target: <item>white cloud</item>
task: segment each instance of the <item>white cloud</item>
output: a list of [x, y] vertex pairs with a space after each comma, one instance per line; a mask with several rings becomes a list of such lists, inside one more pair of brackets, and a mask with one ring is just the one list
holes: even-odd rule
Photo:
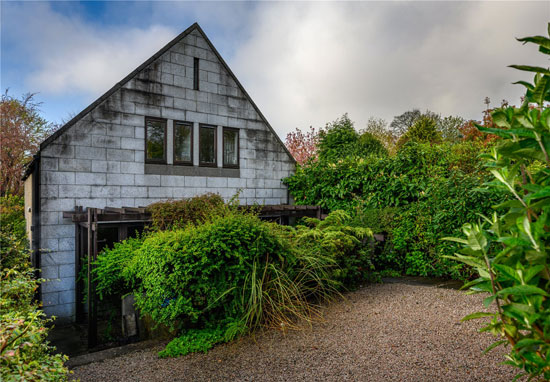
[[96, 97], [109, 89], [171, 40], [178, 32], [165, 26], [155, 25], [139, 28], [105, 26], [98, 24], [91, 24], [74, 16], [70, 18], [56, 13], [46, 4], [34, 4], [20, 6], [15, 17], [18, 23], [26, 24], [28, 29], [23, 32], [28, 36], [29, 45], [25, 47], [27, 54], [35, 60], [34, 67], [26, 79], [26, 86], [30, 89], [39, 89], [42, 94], [46, 95], [50, 94], [55, 95], [66, 93], [83, 93], [89, 97]]

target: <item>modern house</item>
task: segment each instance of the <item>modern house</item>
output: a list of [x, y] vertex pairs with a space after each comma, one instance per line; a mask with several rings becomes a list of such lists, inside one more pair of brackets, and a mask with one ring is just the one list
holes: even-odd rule
[[78, 207], [90, 208], [146, 206], [160, 200], [185, 198], [210, 192], [217, 193], [228, 200], [239, 191], [240, 203], [274, 205], [290, 203], [288, 191], [281, 179], [292, 174], [295, 168], [294, 159], [198, 24], [193, 24], [154, 55], [42, 143], [25, 176], [25, 209], [36, 265], [40, 267], [43, 277], [50, 280], [42, 285], [41, 294], [44, 312], [70, 322], [75, 316], [75, 279], [77, 259], [75, 253], [75, 224], [62, 213]]

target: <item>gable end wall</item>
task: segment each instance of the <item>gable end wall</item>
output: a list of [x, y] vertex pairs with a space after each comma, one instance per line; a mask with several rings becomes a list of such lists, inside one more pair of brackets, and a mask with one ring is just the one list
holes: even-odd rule
[[[288, 204], [287, 189], [280, 180], [292, 174], [295, 168], [294, 162], [232, 77], [225, 69], [199, 31], [194, 30], [186, 36], [42, 149], [40, 163], [41, 240], [40, 247], [47, 250], [41, 254], [42, 277], [52, 280], [42, 284], [43, 307], [46, 313], [68, 321], [75, 318], [75, 227], [71, 221], [62, 217], [62, 212], [72, 210], [75, 206], [96, 207], [145, 206], [160, 200], [185, 198], [214, 191], [228, 200], [240, 190], [239, 196], [241, 204]], [[146, 116], [239, 128], [240, 170], [217, 169], [217, 176], [200, 176], [200, 170], [196, 176], [163, 175], [170, 173], [154, 170], [144, 164], [144, 120]], [[200, 59], [200, 91], [193, 90], [193, 56]]]

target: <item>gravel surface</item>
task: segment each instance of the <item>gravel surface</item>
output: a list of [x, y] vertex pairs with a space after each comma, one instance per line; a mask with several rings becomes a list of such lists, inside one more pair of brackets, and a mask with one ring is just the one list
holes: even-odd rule
[[517, 370], [499, 364], [503, 359], [504, 348], [499, 348], [484, 356], [480, 353], [492, 342], [492, 335], [478, 333], [477, 329], [483, 324], [479, 321], [460, 322], [461, 317], [480, 309], [481, 296], [468, 296], [459, 291], [428, 286], [400, 284], [382, 284], [367, 286], [346, 296], [346, 300], [334, 303], [326, 308], [325, 320], [304, 331], [287, 333], [268, 331], [224, 345], [217, 346], [206, 354], [194, 354], [174, 359], [158, 359], [159, 347], [135, 352], [116, 358], [79, 367], [74, 370], [74, 376], [82, 381], [329, 381], [511, 381]]

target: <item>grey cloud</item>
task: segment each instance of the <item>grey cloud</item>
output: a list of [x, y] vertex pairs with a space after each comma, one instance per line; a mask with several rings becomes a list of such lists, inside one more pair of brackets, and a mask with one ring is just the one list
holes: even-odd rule
[[480, 118], [484, 97], [489, 96], [497, 105], [503, 98], [515, 103], [522, 93], [522, 89], [509, 83], [521, 78], [532, 78], [505, 67], [513, 63], [546, 64], [536, 50], [521, 46], [513, 37], [545, 33], [550, 14], [550, 3], [393, 3], [341, 3], [271, 4], [258, 10], [249, 40], [242, 44], [231, 61], [238, 75], [279, 133], [283, 135], [296, 127], [321, 126], [347, 112], [361, 129], [371, 115], [388, 119], [412, 108], [429, 109], [445, 115], [459, 115], [466, 118]]

